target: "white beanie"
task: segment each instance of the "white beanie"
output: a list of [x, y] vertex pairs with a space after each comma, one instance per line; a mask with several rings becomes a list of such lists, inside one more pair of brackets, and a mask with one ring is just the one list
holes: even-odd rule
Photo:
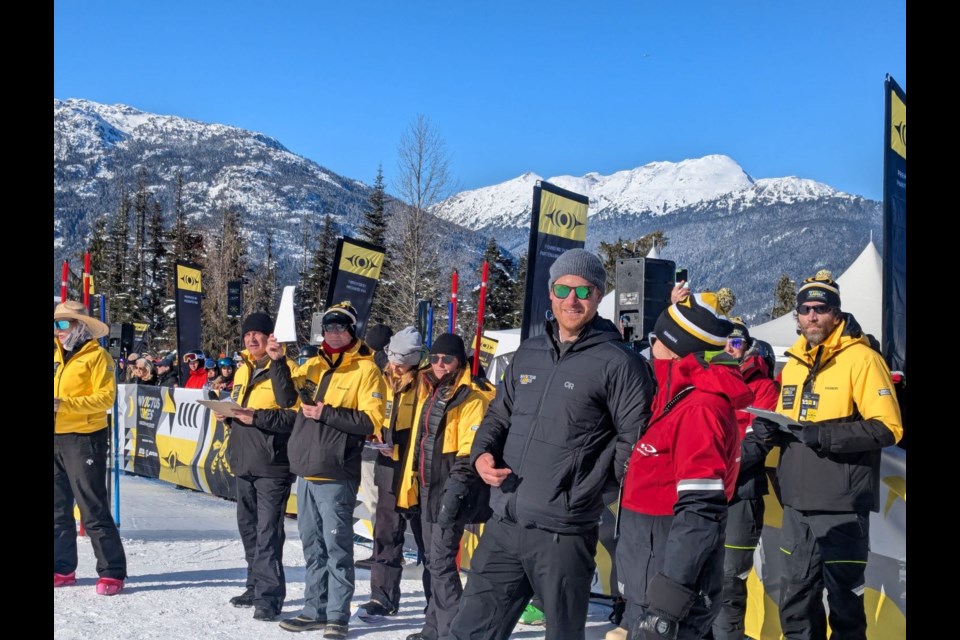
[[416, 365], [421, 361], [423, 344], [421, 335], [414, 326], [408, 326], [392, 336], [388, 345], [384, 350], [390, 362], [401, 365]]

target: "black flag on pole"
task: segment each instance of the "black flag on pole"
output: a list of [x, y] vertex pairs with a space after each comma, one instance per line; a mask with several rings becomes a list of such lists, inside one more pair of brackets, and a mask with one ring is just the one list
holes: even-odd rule
[[176, 292], [175, 301], [178, 357], [180, 365], [180, 380], [184, 382], [188, 379], [189, 370], [182, 357], [189, 351], [202, 348], [201, 321], [202, 275], [200, 266], [189, 262], [177, 261], [176, 266]]
[[328, 306], [349, 300], [357, 313], [356, 336], [362, 339], [365, 334], [366, 324], [370, 314], [376, 286], [380, 276], [385, 250], [375, 245], [343, 236], [338, 242], [333, 264], [334, 268], [330, 281], [327, 298]]
[[544, 322], [550, 309], [549, 288], [549, 270], [555, 260], [564, 252], [573, 248], [583, 248], [585, 244], [588, 204], [588, 197], [561, 188], [541, 180], [534, 188], [530, 235], [528, 250], [528, 264], [521, 331], [521, 341], [544, 332]]

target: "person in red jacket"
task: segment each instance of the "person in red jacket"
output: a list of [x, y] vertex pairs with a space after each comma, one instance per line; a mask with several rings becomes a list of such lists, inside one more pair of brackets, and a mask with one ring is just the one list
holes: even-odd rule
[[205, 354], [200, 350], [194, 350], [185, 354], [182, 359], [188, 368], [188, 376], [183, 387], [194, 389], [203, 389], [207, 381], [207, 374], [204, 367], [205, 361]]
[[733, 324], [720, 315], [717, 294], [707, 292], [692, 294], [668, 307], [656, 321], [651, 356], [657, 387], [650, 418], [634, 448], [626, 471], [620, 517], [621, 532], [617, 547], [618, 570], [627, 604], [623, 622], [634, 640], [702, 639], [720, 610], [726, 516], [738, 473], [741, 441], [735, 412], [749, 405], [754, 395], [741, 378], [738, 362], [723, 351]]
[[[728, 507], [724, 555], [722, 607], [712, 626], [712, 640], [743, 640], [747, 597], [746, 579], [754, 564], [754, 553], [761, 536], [764, 512], [764, 497], [768, 492], [768, 484], [765, 472], [765, 460], [772, 447], [753, 432], [752, 424], [754, 415], [745, 411], [737, 411], [738, 432], [742, 438], [740, 468], [735, 487], [735, 493]], [[774, 362], [772, 350], [767, 343], [752, 339], [746, 326], [740, 318], [732, 318], [734, 328], [727, 337], [725, 352], [740, 362], [740, 371], [744, 381], [754, 394], [753, 407], [772, 411], [776, 408], [780, 387], [773, 379]]]

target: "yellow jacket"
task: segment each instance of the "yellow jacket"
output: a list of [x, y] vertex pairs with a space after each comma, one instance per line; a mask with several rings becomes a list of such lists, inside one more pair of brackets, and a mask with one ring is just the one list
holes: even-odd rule
[[816, 423], [819, 429], [819, 447], [814, 449], [789, 436], [780, 439], [781, 453], [778, 474], [783, 504], [799, 510], [848, 511], [864, 512], [879, 509], [879, 450], [902, 439], [903, 429], [900, 412], [889, 370], [881, 355], [872, 348], [853, 317], [845, 313], [843, 319], [821, 345], [810, 347], [802, 335], [787, 351], [788, 361], [782, 372], [781, 390], [776, 411], [799, 421]]
[[58, 340], [54, 337], [54, 398], [60, 398], [60, 406], [55, 415], [55, 433], [91, 433], [107, 428], [107, 412], [112, 409], [116, 396], [115, 365], [109, 353], [94, 340], [89, 340], [64, 365], [64, 351]]

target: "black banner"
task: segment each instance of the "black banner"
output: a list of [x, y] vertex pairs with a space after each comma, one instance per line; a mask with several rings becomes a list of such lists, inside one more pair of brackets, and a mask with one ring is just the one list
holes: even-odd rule
[[201, 321], [202, 275], [200, 266], [192, 263], [177, 261], [176, 266], [176, 287], [175, 300], [177, 339], [177, 348], [180, 366], [179, 378], [183, 383], [188, 379], [189, 371], [187, 364], [183, 360], [183, 355], [190, 351], [202, 348], [201, 335]]
[[133, 462], [133, 473], [157, 479], [160, 475], [160, 465], [159, 452], [156, 440], [158, 427], [162, 416], [163, 400], [161, 396], [162, 387], [153, 387], [138, 385], [135, 392], [136, 428], [136, 435]]
[[906, 117], [905, 94], [889, 74], [885, 81], [885, 123], [883, 207], [884, 234], [883, 239], [883, 292], [882, 351], [891, 369], [906, 372]]
[[530, 235], [528, 250], [528, 265], [521, 330], [521, 341], [544, 332], [544, 322], [550, 309], [549, 286], [549, 270], [554, 261], [564, 252], [573, 248], [583, 248], [585, 244], [588, 204], [588, 197], [560, 188], [541, 180], [534, 188]]
[[428, 348], [432, 345], [432, 336], [428, 330], [429, 319], [432, 302], [429, 300], [421, 300], [417, 302], [416, 324], [418, 332], [423, 336], [424, 342]]
[[227, 289], [227, 317], [231, 317], [238, 318], [242, 316], [242, 280], [233, 280], [228, 282]]
[[357, 315], [356, 331], [358, 337], [363, 338], [365, 334], [366, 323], [369, 317], [377, 283], [379, 279], [385, 253], [384, 249], [363, 241], [343, 237], [338, 242], [334, 262], [334, 267], [326, 300], [328, 306], [347, 301], [356, 309]]

